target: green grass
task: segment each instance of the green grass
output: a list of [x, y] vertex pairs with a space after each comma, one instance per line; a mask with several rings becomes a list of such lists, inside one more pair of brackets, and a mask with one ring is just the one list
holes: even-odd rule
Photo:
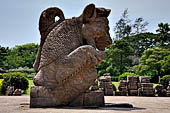
[[33, 80], [28, 80], [29, 82], [29, 86], [27, 90], [26, 89], [26, 94], [23, 95], [29, 95], [30, 94], [30, 90], [31, 86], [33, 86], [34, 85]]
[[114, 84], [116, 88], [117, 89], [118, 89], [119, 83], [120, 82], [112, 82], [112, 84]]

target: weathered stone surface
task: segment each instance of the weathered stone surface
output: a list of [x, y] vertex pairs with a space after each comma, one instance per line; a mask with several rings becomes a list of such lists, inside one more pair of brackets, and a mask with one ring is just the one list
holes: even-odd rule
[[99, 79], [99, 81], [104, 82], [111, 82], [111, 76], [101, 76]]
[[131, 90], [135, 90], [139, 87], [137, 87], [137, 83], [135, 82], [129, 82], [128, 85], [128, 89]]
[[83, 105], [84, 103], [84, 94], [81, 95], [76, 98], [74, 98], [76, 99], [72, 101], [68, 106], [77, 107], [81, 107], [85, 105]]
[[127, 80], [128, 84], [130, 82], [137, 82], [137, 77], [135, 76], [127, 76]]
[[141, 87], [153, 87], [153, 83], [141, 83]]
[[104, 106], [104, 92], [100, 90], [95, 90], [97, 91], [93, 91], [87, 92], [85, 93], [84, 96], [83, 106], [90, 106], [95, 107]]
[[113, 96], [113, 89], [111, 88], [112, 89], [108, 88], [107, 88], [105, 89], [104, 90], [104, 95], [107, 96]]
[[95, 85], [91, 86], [91, 91], [99, 90], [99, 89], [98, 85]]
[[14, 86], [8, 86], [7, 91], [8, 89], [8, 96], [12, 96], [14, 91]]
[[21, 96], [22, 94], [22, 90], [20, 89], [16, 89], [13, 94], [13, 95], [17, 96]]
[[131, 96], [137, 96], [138, 94], [138, 90], [128, 90], [128, 95]]
[[152, 90], [142, 90], [142, 96], [153, 96], [154, 95], [154, 91]]
[[120, 86], [124, 86], [122, 87], [127, 86], [127, 81], [125, 80], [120, 80], [119, 85]]
[[119, 91], [126, 92], [127, 92], [127, 87], [118, 87], [119, 89]]
[[164, 86], [160, 84], [155, 87], [155, 88], [157, 91], [161, 91], [164, 87]]
[[[94, 83], [97, 78], [97, 72], [95, 66], [103, 60], [106, 55], [104, 52], [105, 47], [111, 44], [112, 41], [110, 37], [109, 30], [108, 21], [107, 17], [109, 16], [110, 10], [102, 8], [95, 8], [95, 4], [89, 4], [84, 10], [81, 16], [70, 19], [65, 19], [63, 12], [57, 8], [53, 8], [45, 10], [41, 15], [40, 20], [40, 33], [42, 39], [40, 43], [40, 48], [36, 60], [34, 64], [34, 69], [37, 73], [33, 80], [36, 86], [32, 87], [30, 97], [31, 97], [30, 102], [30, 107], [43, 107], [66, 106], [68, 105], [79, 96], [83, 94]], [[60, 18], [58, 22], [55, 22], [55, 18], [56, 14]], [[47, 17], [46, 15], [52, 15]], [[44, 18], [47, 21], [43, 21]], [[42, 100], [46, 100], [42, 102]], [[45, 26], [46, 28], [42, 27]]]
[[144, 76], [140, 76], [139, 78], [139, 82], [142, 83], [150, 83], [150, 81], [149, 77]]
[[118, 92], [115, 92], [115, 96], [127, 96], [127, 92], [120, 91], [116, 91]]

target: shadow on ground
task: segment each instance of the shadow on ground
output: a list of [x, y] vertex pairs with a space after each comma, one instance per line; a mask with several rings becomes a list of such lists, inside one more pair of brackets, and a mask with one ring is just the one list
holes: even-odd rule
[[[79, 110], [112, 110], [121, 111], [125, 111], [140, 110], [146, 110], [146, 108], [134, 107], [133, 106], [133, 105], [126, 103], [115, 104], [113, 103], [106, 103], [104, 107], [94, 107], [96, 106], [92, 107], [68, 107], [64, 106], [63, 108], [63, 106], [57, 107], [51, 107], [54, 109], [64, 109]], [[38, 108], [31, 108], [29, 107], [29, 103], [22, 103], [21, 105], [20, 103], [20, 107], [22, 110], [35, 109], [40, 109]], [[48, 108], [40, 108], [43, 109], [50, 109]]]

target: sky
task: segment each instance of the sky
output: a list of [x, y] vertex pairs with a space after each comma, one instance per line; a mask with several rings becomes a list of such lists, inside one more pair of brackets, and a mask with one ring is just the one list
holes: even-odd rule
[[170, 9], [169, 4], [170, 4], [170, 0], [1, 0], [0, 5], [0, 46], [13, 48], [16, 45], [21, 45], [29, 43], [39, 43], [40, 41], [40, 36], [38, 28], [38, 24], [40, 15], [42, 11], [50, 7], [56, 7], [60, 8], [64, 12], [65, 18], [78, 17], [82, 12], [86, 5], [90, 4], [91, 3], [95, 4], [96, 7], [103, 7], [109, 9], [111, 9], [111, 14], [109, 15], [109, 19], [110, 33], [112, 38], [115, 36], [113, 30], [115, 24], [120, 18], [123, 12], [127, 7], [130, 20], [134, 20], [139, 17], [143, 17], [144, 19], [145, 20], [149, 22], [149, 25], [147, 26], [148, 32], [154, 32], [155, 34], [155, 30], [159, 27], [156, 26], [161, 22], [166, 23], [170, 23], [170, 12], [169, 14]]

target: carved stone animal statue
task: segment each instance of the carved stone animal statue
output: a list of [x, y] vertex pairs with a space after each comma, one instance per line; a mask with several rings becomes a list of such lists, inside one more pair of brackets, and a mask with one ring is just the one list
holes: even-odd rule
[[[41, 36], [40, 48], [39, 49], [36, 60], [34, 64], [34, 69], [37, 73], [33, 80], [36, 86], [31, 88], [31, 99], [30, 103], [32, 107], [40, 106], [41, 107], [56, 106], [69, 105], [75, 99], [86, 91], [94, 82], [97, 78], [97, 72], [95, 66], [101, 62], [104, 58], [105, 54], [103, 50], [112, 43], [109, 32], [109, 28], [108, 24], [109, 24], [107, 17], [109, 16], [110, 10], [102, 8], [95, 8], [95, 4], [89, 4], [84, 10], [81, 16], [70, 19], [65, 19], [62, 11], [58, 8], [50, 8], [44, 11], [43, 12], [40, 17], [39, 28]], [[60, 17], [59, 21], [55, 22], [55, 15]]]

